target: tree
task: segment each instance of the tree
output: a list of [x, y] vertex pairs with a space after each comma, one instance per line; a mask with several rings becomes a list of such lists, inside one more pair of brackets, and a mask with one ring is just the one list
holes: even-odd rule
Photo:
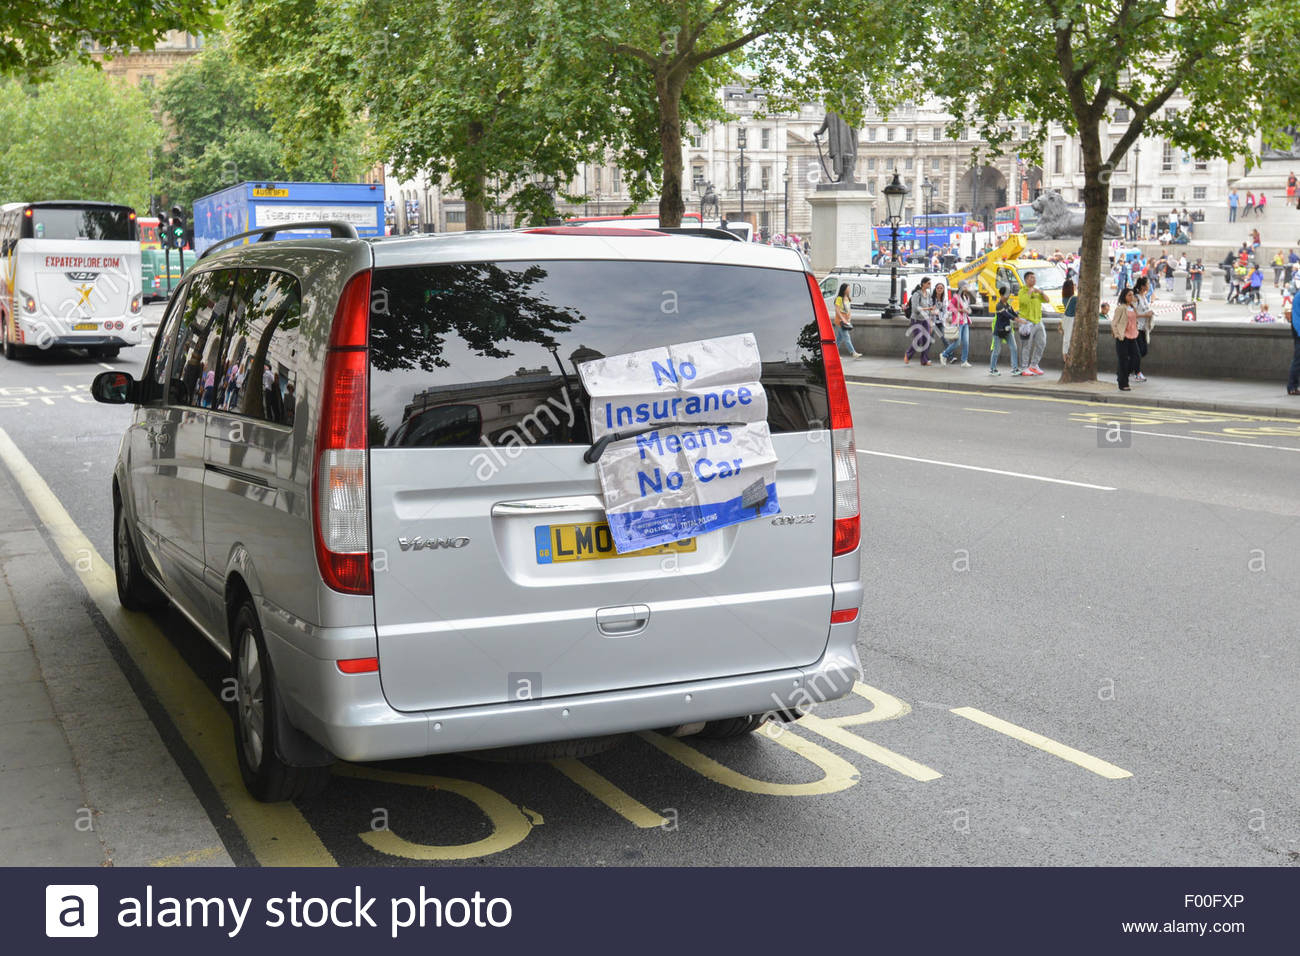
[[[1249, 155], [1254, 132], [1262, 128], [1269, 134], [1294, 118], [1300, 95], [1300, 29], [1293, 0], [1046, 0], [1033, 5], [1014, 0], [964, 0], [930, 6], [918, 2], [907, 18], [925, 35], [945, 37], [923, 67], [932, 87], [962, 122], [978, 126], [996, 151], [1010, 138], [1003, 121], [1012, 116], [1033, 123], [1040, 144], [1053, 122], [1078, 137], [1083, 162], [1085, 211], [1077, 316], [1062, 382], [1095, 381], [1097, 329], [1104, 227], [1109, 208], [1111, 175], [1140, 135], [1157, 136], [1201, 159]], [[1165, 107], [1176, 94], [1187, 102], [1177, 113]], [[1117, 118], [1117, 109], [1127, 110], [1128, 120]]]
[[234, 0], [229, 17], [238, 56], [263, 71], [263, 101], [276, 117], [276, 130], [292, 145], [319, 131], [337, 128], [350, 117], [364, 114], [374, 131], [377, 152], [406, 175], [424, 173], [435, 179], [445, 176], [466, 201], [466, 228], [484, 228], [489, 208], [501, 208], [505, 197], [535, 220], [553, 211], [553, 191], [574, 177], [582, 162], [597, 158], [615, 126], [610, 89], [614, 79], [600, 74], [590, 58], [581, 56], [582, 32], [557, 18], [554, 2], [433, 0], [419, 4], [385, 0]]
[[661, 166], [659, 218], [664, 225], [679, 225], [684, 208], [682, 181], [683, 103], [691, 89], [715, 88], [742, 60], [773, 108], [802, 100], [822, 100], [851, 120], [859, 116], [869, 91], [877, 105], [888, 105], [904, 74], [903, 49], [897, 42], [905, 25], [889, 3], [868, 0], [681, 0], [578, 0], [581, 16], [601, 50], [615, 65], [640, 71], [654, 97], [654, 123]]
[[126, 3], [114, 0], [6, 0], [0, 19], [0, 75], [19, 76], [35, 74], [71, 58], [89, 59], [85, 40], [92, 40], [109, 49], [150, 48], [169, 30], [205, 31], [215, 23], [219, 6], [211, 0], [169, 0], [152, 3]]
[[342, 123], [337, 131], [320, 131], [289, 149], [273, 130], [273, 113], [258, 104], [258, 77], [234, 59], [226, 45], [211, 44], [172, 74], [158, 90], [157, 105], [167, 116], [171, 136], [161, 158], [157, 191], [167, 197], [167, 204], [189, 205], [195, 198], [243, 180], [351, 181], [367, 169], [364, 131], [358, 122]]
[[0, 88], [0, 128], [6, 132], [0, 144], [0, 194], [12, 200], [79, 199], [122, 203], [143, 211], [148, 205], [151, 154], [162, 141], [163, 132], [144, 93], [87, 65], [67, 65], [54, 72], [48, 81], [34, 85], [8, 79]]

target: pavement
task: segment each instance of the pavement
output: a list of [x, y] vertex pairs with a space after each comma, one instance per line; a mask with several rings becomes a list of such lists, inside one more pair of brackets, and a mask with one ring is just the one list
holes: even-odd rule
[[231, 860], [206, 813], [132, 687], [116, 649], [82, 595], [75, 590], [7, 472], [0, 469], [0, 650], [0, 858], [8, 866], [231, 865]]
[[999, 377], [989, 375], [987, 356], [973, 356], [972, 367], [943, 366], [935, 359], [928, 368], [915, 361], [905, 366], [899, 358], [870, 356], [841, 358], [847, 380], [887, 385], [922, 386], [943, 390], [1031, 395], [1161, 408], [1181, 408], [1213, 412], [1300, 419], [1300, 398], [1286, 395], [1284, 367], [1276, 384], [1255, 382], [1150, 376], [1145, 383], [1133, 383], [1130, 392], [1119, 392], [1116, 382], [1104, 379], [1095, 382], [1062, 384], [1059, 371], [1047, 370], [1041, 377], [1012, 376], [1003, 357]]

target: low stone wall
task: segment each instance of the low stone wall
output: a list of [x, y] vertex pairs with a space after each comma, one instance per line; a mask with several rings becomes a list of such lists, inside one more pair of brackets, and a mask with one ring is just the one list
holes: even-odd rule
[[[1293, 345], [1289, 325], [1284, 322], [1246, 326], [1203, 325], [1159, 317], [1142, 370], [1153, 375], [1231, 379], [1274, 382], [1285, 375], [1291, 360]], [[852, 337], [858, 352], [874, 356], [895, 356], [901, 361], [908, 343], [907, 320], [855, 319]], [[975, 317], [971, 330], [970, 361], [974, 364], [988, 363], [991, 319]], [[1060, 369], [1063, 365], [1059, 318], [1044, 318], [1049, 340], [1041, 364], [1046, 369]], [[1115, 373], [1117, 359], [1108, 327], [1099, 330], [1098, 364], [1101, 375]], [[931, 359], [938, 361], [938, 343], [930, 348]], [[1005, 372], [1007, 357], [999, 358]]]

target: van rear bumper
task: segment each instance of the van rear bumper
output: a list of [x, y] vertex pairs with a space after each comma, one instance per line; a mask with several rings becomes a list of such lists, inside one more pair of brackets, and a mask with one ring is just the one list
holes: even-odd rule
[[342, 675], [332, 662], [315, 659], [284, 641], [272, 653], [286, 685], [299, 691], [285, 701], [291, 722], [343, 760], [368, 761], [476, 750], [662, 728], [687, 723], [810, 706], [847, 695], [862, 673], [856, 650], [858, 622], [830, 626], [830, 639], [822, 659], [809, 667], [583, 695], [412, 713], [396, 711], [385, 701], [378, 674]]

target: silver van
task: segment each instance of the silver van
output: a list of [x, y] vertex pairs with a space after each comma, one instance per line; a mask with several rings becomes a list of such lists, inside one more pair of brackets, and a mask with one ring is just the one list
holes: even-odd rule
[[[243, 235], [241, 245], [205, 255], [172, 297], [139, 382], [120, 370], [99, 374], [91, 388], [97, 401], [135, 406], [112, 482], [117, 586], [124, 607], [143, 610], [170, 602], [230, 660], [238, 689], [234, 739], [245, 783], [258, 800], [291, 799], [323, 787], [334, 759], [362, 761], [503, 748], [538, 758], [583, 754], [598, 741], [646, 728], [735, 737], [847, 693], [860, 673], [856, 642], [861, 597], [857, 465], [848, 397], [821, 291], [793, 250], [649, 231], [558, 228], [361, 240], [337, 222], [328, 237], [273, 241], [272, 229]], [[780, 510], [662, 547], [620, 554], [611, 543], [593, 449], [589, 399], [578, 370], [592, 359], [737, 333], [752, 333], [760, 353]]]

